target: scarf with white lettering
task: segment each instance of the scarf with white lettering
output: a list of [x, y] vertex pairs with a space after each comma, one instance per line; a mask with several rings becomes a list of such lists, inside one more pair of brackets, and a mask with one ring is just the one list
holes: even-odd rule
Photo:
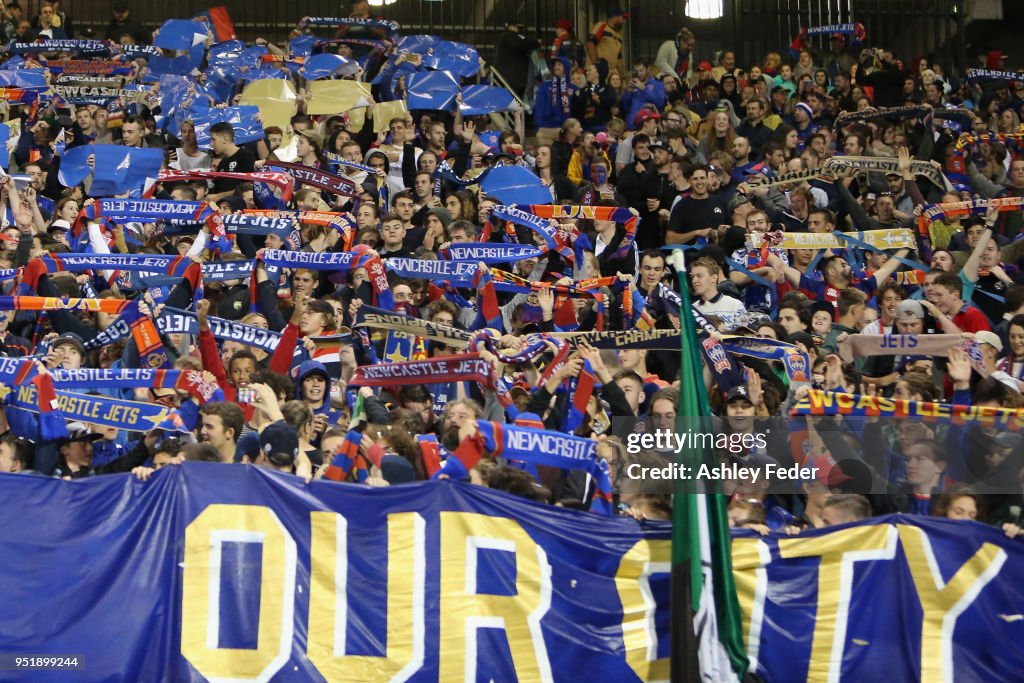
[[[46, 254], [33, 260], [28, 267], [32, 271], [26, 275], [26, 281], [34, 289], [42, 272], [50, 273], [107, 270], [115, 271], [110, 281], [115, 281], [121, 271], [160, 274], [176, 280], [190, 275], [189, 270], [194, 264], [193, 271], [198, 271], [200, 267], [184, 257], [159, 254], [146, 254], [140, 253], [124, 254], [69, 253], [65, 254]], [[195, 273], [190, 274], [195, 277]]]
[[93, 204], [82, 208], [72, 227], [72, 233], [78, 237], [87, 221], [93, 221], [103, 218], [108, 218], [116, 222], [170, 220], [204, 223], [214, 239], [225, 237], [222, 217], [205, 202], [150, 199], [104, 199], [96, 199]]
[[[890, 173], [901, 173], [899, 166], [899, 160], [895, 157], [841, 156], [831, 157], [825, 164], [823, 169], [835, 177], [840, 170], [851, 169], [858, 171], [866, 171]], [[939, 188], [946, 190], [946, 182], [943, 173], [926, 161], [912, 160], [909, 170], [915, 175], [923, 176]]]
[[57, 389], [133, 388], [140, 387], [159, 389], [178, 389], [190, 393], [202, 403], [217, 400], [223, 400], [223, 395], [215, 381], [206, 381], [202, 371], [189, 370], [137, 368], [105, 369], [83, 368], [79, 369], [58, 369], [50, 371], [54, 385]]
[[490, 243], [483, 244], [475, 243], [453, 243], [448, 248], [440, 250], [439, 255], [442, 259], [450, 259], [454, 261], [462, 261], [483, 262], [488, 265], [494, 265], [541, 257], [545, 253], [539, 248], [531, 245]]
[[[376, 306], [393, 310], [394, 304], [383, 263], [379, 256], [372, 256], [368, 253], [369, 249], [364, 245], [357, 245], [351, 252], [298, 252], [269, 249], [260, 250], [257, 254], [257, 259], [269, 266], [297, 269], [306, 269], [322, 271], [345, 272], [359, 268], [366, 268], [369, 282], [373, 288]], [[256, 285], [254, 272], [253, 276], [251, 300], [252, 310], [255, 311], [255, 293]]]
[[967, 78], [968, 82], [972, 83], [992, 81], [1024, 81], [1024, 73], [1011, 71], [988, 69], [981, 69], [976, 68], [967, 70]]
[[551, 431], [520, 427], [478, 420], [478, 428], [484, 439], [484, 447], [496, 457], [504, 457], [510, 460], [517, 460], [534, 467], [539, 465], [566, 470], [583, 470], [596, 481], [596, 490], [590, 507], [591, 511], [611, 516], [612, 490], [607, 462], [596, 453], [597, 441]]
[[56, 393], [52, 378], [47, 374], [40, 371], [40, 366], [36, 361], [28, 359], [0, 358], [0, 396], [5, 404], [32, 412], [28, 414], [8, 408], [7, 415], [11, 430], [15, 434], [22, 437], [40, 441], [52, 440], [67, 436], [66, 423], [58, 408]]
[[363, 305], [358, 309], [354, 326], [358, 328], [364, 327], [376, 329], [392, 330], [415, 336], [456, 348], [465, 348], [473, 335], [469, 332], [450, 326], [407, 316], [367, 305]]
[[496, 379], [493, 367], [477, 354], [470, 353], [446, 356], [439, 356], [424, 360], [361, 366], [356, 368], [349, 382], [349, 386], [387, 387], [416, 385], [428, 383], [436, 383], [470, 381], [475, 382], [490, 390], [496, 389]]
[[11, 55], [50, 53], [97, 54], [110, 55], [110, 45], [104, 41], [89, 39], [48, 39], [34, 42], [14, 42], [4, 47], [1, 51]]
[[361, 190], [354, 182], [344, 177], [332, 174], [314, 167], [296, 163], [276, 161], [268, 162], [268, 167], [281, 168], [285, 170], [299, 182], [322, 190], [332, 194], [350, 197], [355, 197], [359, 195]]
[[[545, 241], [549, 249], [558, 253], [569, 262], [581, 267], [584, 251], [593, 249], [588, 238], [574, 227], [564, 229], [549, 217], [552, 213], [564, 214], [563, 209], [571, 208], [590, 209], [598, 208], [612, 210], [616, 207], [553, 207], [545, 205], [529, 206], [530, 212], [524, 211], [514, 205], [492, 207], [492, 216], [507, 221], [505, 228], [507, 240], [518, 242], [516, 231], [511, 224], [520, 225], [528, 228], [540, 235]], [[494, 225], [488, 221], [480, 238], [481, 242], [487, 242]], [[615, 253], [618, 254], [624, 248], [628, 251], [629, 241], [627, 228], [627, 238]], [[540, 216], [545, 214], [549, 215], [548, 220]], [[531, 212], [539, 208], [540, 212]]]
[[855, 24], [851, 23], [846, 24], [841, 24], [827, 25], [807, 28], [807, 35], [819, 35], [839, 33], [846, 34], [852, 34], [855, 29]]
[[310, 27], [322, 27], [335, 28], [343, 26], [361, 27], [383, 29], [391, 35], [397, 34], [401, 29], [401, 25], [394, 21], [370, 18], [330, 17], [307, 17], [296, 26], [300, 30]]
[[207, 282], [221, 282], [230, 280], [243, 279], [249, 276], [255, 266], [255, 259], [247, 260], [213, 261], [202, 263], [202, 272], [203, 280]]
[[442, 180], [461, 188], [464, 188], [481, 183], [491, 171], [493, 167], [485, 169], [485, 170], [473, 177], [469, 179], [458, 177], [446, 160], [439, 164], [432, 177], [436, 183]]
[[285, 240], [296, 227], [296, 219], [289, 217], [276, 217], [243, 213], [237, 213], [224, 216], [223, 221], [227, 234], [265, 235], [274, 234]]
[[346, 249], [351, 249], [358, 228], [354, 216], [348, 212], [294, 211], [296, 210], [269, 210], [260, 209], [243, 211], [241, 215], [265, 216], [271, 218], [296, 220], [301, 224], [310, 224], [333, 228], [341, 234]]
[[436, 281], [444, 281], [456, 287], [472, 287], [479, 267], [477, 262], [463, 261], [423, 260], [414, 258], [387, 258], [385, 262], [385, 268], [389, 271], [404, 278], [421, 279]]
[[553, 109], [559, 112], [566, 118], [571, 116], [571, 110], [568, 74], [563, 76], [553, 77], [551, 83], [551, 92]]
[[362, 164], [346, 160], [340, 155], [333, 152], [325, 151], [323, 156], [330, 162], [332, 166], [343, 166], [367, 173], [369, 177], [377, 175], [377, 170]]
[[183, 171], [171, 169], [161, 170], [156, 181], [169, 183], [176, 182], [184, 182], [192, 180], [219, 179], [228, 179], [269, 185], [277, 188], [280, 200], [287, 202], [291, 200], [293, 193], [295, 179], [290, 173], [259, 171], [240, 173], [200, 170]]

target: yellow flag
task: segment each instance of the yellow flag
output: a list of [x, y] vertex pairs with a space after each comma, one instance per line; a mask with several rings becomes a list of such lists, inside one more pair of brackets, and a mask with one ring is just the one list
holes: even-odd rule
[[372, 116], [374, 120], [374, 132], [377, 133], [388, 129], [390, 121], [394, 118], [403, 117], [407, 112], [406, 103], [402, 100], [383, 102], [374, 105]]
[[264, 129], [271, 126], [277, 126], [284, 130], [290, 125], [290, 118], [297, 113], [296, 92], [290, 81], [279, 79], [263, 79], [248, 84], [243, 91], [240, 101], [242, 105], [254, 105], [259, 108]]
[[310, 97], [306, 105], [306, 112], [311, 115], [330, 115], [343, 113], [358, 107], [365, 107], [373, 101], [370, 89], [370, 84], [354, 81], [338, 80], [311, 81], [308, 85]]

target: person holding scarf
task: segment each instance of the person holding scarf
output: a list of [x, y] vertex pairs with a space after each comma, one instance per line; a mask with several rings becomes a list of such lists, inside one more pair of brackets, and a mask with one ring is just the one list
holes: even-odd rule
[[692, 89], [697, 83], [692, 55], [697, 40], [690, 29], [682, 28], [677, 34], [674, 39], [663, 42], [658, 50], [654, 66], [662, 75], [671, 74], [686, 89]]
[[554, 141], [560, 128], [572, 114], [572, 100], [577, 90], [569, 78], [571, 66], [567, 58], [558, 58], [551, 61], [551, 79], [542, 82], [537, 91], [534, 114], [534, 123], [538, 127], [537, 136], [539, 144], [549, 144]]

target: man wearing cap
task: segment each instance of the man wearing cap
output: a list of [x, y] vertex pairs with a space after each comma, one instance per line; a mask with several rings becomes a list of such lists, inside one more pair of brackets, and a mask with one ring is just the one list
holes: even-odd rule
[[587, 58], [589, 63], [593, 63], [600, 59], [604, 59], [610, 67], [617, 69], [620, 74], [625, 74], [623, 55], [623, 42], [622, 31], [630, 14], [617, 7], [611, 7], [607, 13], [607, 19], [603, 22], [599, 22], [592, 27], [589, 39], [586, 44]]
[[93, 442], [102, 438], [101, 434], [91, 431], [87, 425], [81, 422], [72, 422], [67, 425], [68, 436], [56, 441], [56, 466], [51, 458], [50, 444], [38, 444], [35, 455], [35, 468], [41, 473], [67, 479], [75, 479], [93, 475], [129, 472], [136, 467], [142, 465], [150, 456], [160, 431], [156, 430], [151, 431], [132, 448], [126, 455], [105, 464], [93, 467]]
[[810, 137], [820, 130], [820, 125], [814, 121], [814, 114], [810, 105], [805, 102], [800, 102], [795, 105], [793, 112], [793, 120], [800, 142], [800, 148], [801, 152], [805, 148]]
[[990, 376], [1017, 392], [1021, 392], [1021, 382], [1006, 372], [998, 369], [998, 359], [1003, 350], [1003, 343], [997, 334], [987, 329], [974, 333], [974, 339], [978, 343], [982, 356], [981, 366], [984, 370], [983, 376]]
[[75, 333], [67, 332], [58, 336], [51, 342], [50, 351], [45, 360], [46, 365], [51, 368], [60, 368], [68, 370], [76, 370], [82, 367], [86, 352], [82, 338]]
[[[287, 473], [294, 473], [295, 461], [299, 453], [299, 439], [295, 428], [283, 421], [278, 421], [267, 424], [259, 434], [259, 451], [252, 464]], [[243, 456], [243, 461], [247, 462], [249, 456]]]
[[500, 74], [515, 93], [522, 99], [526, 88], [531, 53], [536, 49], [538, 43], [527, 39], [523, 32], [526, 28], [523, 22], [517, 19], [506, 22], [505, 29], [497, 39], [495, 47], [495, 66]]

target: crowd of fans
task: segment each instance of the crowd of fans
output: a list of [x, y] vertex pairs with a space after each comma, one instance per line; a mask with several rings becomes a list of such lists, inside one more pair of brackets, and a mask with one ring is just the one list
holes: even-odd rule
[[[107, 299], [143, 298], [148, 315], [195, 304], [199, 334], [167, 333], [162, 339], [175, 368], [204, 371], [218, 383], [224, 399], [203, 404], [176, 389], [98, 389], [107, 396], [160, 403], [181, 410], [184, 430], [135, 433], [75, 421], [65, 439], [32, 443], [13, 429], [0, 438], [0, 470], [70, 478], [125, 471], [146, 479], [154, 469], [188, 460], [253, 463], [308, 477], [321, 477], [352, 442], [352, 412], [365, 412], [356, 453], [368, 464], [367, 484], [392, 485], [437, 476], [431, 457], [480, 448], [476, 419], [556, 431], [564, 428], [580, 375], [591, 372], [596, 384], [572, 433], [597, 441], [597, 456], [608, 462], [616, 510], [640, 518], [669, 518], [671, 496], [648, 492], [625, 474], [633, 462], [655, 467], [670, 455], [626, 452], [630, 432], [675, 426], [681, 352], [666, 347], [601, 349], [582, 344], [560, 359], [549, 335], [541, 352], [521, 357], [537, 334], [591, 330], [681, 329], [677, 252], [684, 254], [701, 339], [741, 336], [789, 343], [808, 356], [807, 381], [795, 382], [778, 361], [728, 353], [743, 381], [724, 387], [705, 371], [718, 431], [767, 433], [769, 447], [711, 457], [754, 466], [814, 461], [820, 476], [779, 489], [744, 479], [727, 483], [734, 525], [793, 532], [896, 511], [993, 522], [1017, 535], [1024, 447], [1019, 435], [974, 424], [843, 416], [807, 420], [803, 451], [794, 455], [790, 410], [812, 390], [1018, 410], [1024, 403], [1024, 285], [1020, 263], [1021, 207], [922, 220], [924, 206], [979, 198], [1024, 197], [1024, 163], [1018, 135], [1024, 80], [973, 82], [928, 60], [871, 45], [867, 34], [799, 36], [791, 49], [742, 66], [730, 49], [705, 60], [696, 34], [685, 27], [654, 54], [624, 61], [622, 31], [628, 15], [615, 8], [583, 38], [566, 19], [542, 38], [546, 71], [530, 82], [534, 47], [514, 24], [498, 42], [497, 68], [519, 95], [531, 92], [533, 127], [525, 140], [499, 117], [417, 110], [394, 117], [376, 134], [371, 115], [359, 126], [348, 113], [305, 114], [306, 83], [298, 72], [282, 69], [301, 95], [288, 127], [266, 127], [264, 139], [237, 145], [231, 124], [214, 124], [209, 147], [199, 146], [192, 121], [183, 122], [176, 137], [162, 127], [160, 106], [74, 105], [61, 99], [11, 106], [10, 175], [0, 177], [5, 213], [0, 268], [23, 269], [48, 253], [169, 253], [202, 262], [254, 259], [263, 248], [332, 253], [359, 248], [369, 258], [436, 260], [453, 244], [518, 242], [541, 247], [541, 255], [480, 269], [521, 277], [531, 293], [492, 292], [388, 274], [394, 313], [461, 330], [480, 330], [482, 317], [497, 323], [491, 345], [478, 351], [493, 367], [499, 383], [425, 382], [373, 389], [348, 385], [358, 367], [391, 362], [388, 331], [356, 327], [361, 309], [381, 303], [365, 267], [343, 272], [269, 268], [257, 258], [253, 278], [205, 283], [201, 299], [187, 278], [166, 295], [132, 289], [108, 272], [48, 272], [38, 278], [38, 294]], [[325, 171], [355, 183], [355, 197], [296, 185], [292, 209], [351, 214], [348, 232], [300, 221], [290, 235], [231, 235], [227, 248], [213, 249], [208, 227], [172, 231], [164, 221], [114, 224], [83, 214], [94, 201], [88, 183], [64, 187], [59, 170], [62, 157], [82, 143], [163, 149], [167, 169], [245, 173], [270, 170], [275, 159]], [[132, 338], [94, 349], [87, 343], [116, 319], [108, 312], [0, 310], [3, 354], [36, 358], [46, 369], [129, 368], [140, 361]], [[636, 235], [619, 220], [561, 218], [557, 230], [582, 249], [556, 250], [522, 226], [508, 227], [491, 212], [501, 203], [470, 182], [486, 168], [529, 168], [558, 205], [630, 208]], [[595, 494], [595, 477], [580, 470], [528, 466], [486, 453], [460, 477], [551, 504], [588, 509]], [[218, 178], [158, 183], [153, 197], [210, 203], [223, 216], [260, 208], [254, 181]], [[975, 344], [943, 355], [871, 355], [842, 360], [840, 346], [857, 334], [952, 335]], [[0, 27], [8, 43], [80, 37], [58, 2], [44, 2], [34, 22], [11, 0]], [[785, 248], [783, 234], [912, 229], [914, 246], [900, 251], [850, 243], [839, 249]], [[275, 351], [213, 337], [211, 316], [282, 333]], [[105, 38], [128, 46], [153, 38], [118, 4]], [[355, 60], [365, 45], [301, 23], [294, 36], [318, 30], [337, 39], [322, 48]], [[466, 352], [464, 348], [427, 338], [407, 360]], [[344, 78], [372, 81], [389, 55], [383, 52]], [[17, 68], [40, 68], [69, 54], [28, 54]], [[845, 157], [897, 160], [887, 167], [832, 164]], [[938, 186], [921, 173], [921, 160], [951, 182]], [[366, 0], [354, 1], [352, 18], [371, 18]], [[128, 80], [140, 80], [147, 64], [142, 56]], [[288, 47], [254, 43], [286, 58]], [[957, 146], [964, 133], [976, 133], [977, 144]], [[492, 297], [500, 315], [479, 315]], [[872, 116], [878, 108], [901, 108], [894, 116]], [[998, 52], [982, 67], [1003, 68]], [[381, 37], [361, 27], [360, 39]]]

